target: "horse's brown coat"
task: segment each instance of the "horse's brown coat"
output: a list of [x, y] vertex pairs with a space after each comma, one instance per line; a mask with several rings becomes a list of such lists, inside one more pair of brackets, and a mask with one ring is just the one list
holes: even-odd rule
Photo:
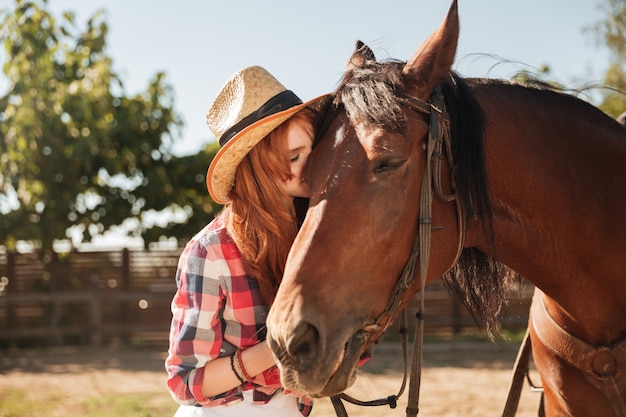
[[[566, 330], [595, 346], [610, 345], [626, 338], [626, 159], [626, 132], [617, 122], [586, 103], [557, 93], [485, 81], [470, 86], [485, 115], [484, 139], [489, 196], [493, 212], [493, 246], [479, 217], [469, 224], [465, 247], [478, 249], [494, 257], [529, 280], [544, 292], [547, 312]], [[295, 390], [303, 390], [315, 395], [331, 395], [342, 391], [354, 381], [357, 362], [370, 337], [363, 329], [378, 318], [408, 256], [416, 234], [420, 187], [424, 169], [424, 141], [428, 130], [427, 117], [406, 109], [407, 134], [392, 133], [351, 118], [340, 110], [310, 159], [312, 198], [307, 217], [290, 253], [283, 281], [268, 317], [268, 340], [279, 361], [284, 385]], [[614, 414], [605, 397], [576, 370], [533, 338], [533, 354], [545, 388], [547, 416], [609, 416]], [[427, 102], [436, 84], [448, 78], [454, 58], [459, 26], [455, 0], [445, 21], [404, 66], [406, 80], [404, 92]], [[433, 224], [438, 227], [433, 231], [428, 282], [438, 279], [453, 263], [458, 238], [455, 205], [433, 198]], [[350, 75], [350, 66], [362, 65], [374, 55], [361, 47], [350, 60], [346, 76]], [[449, 184], [449, 172], [444, 171], [444, 181]]]

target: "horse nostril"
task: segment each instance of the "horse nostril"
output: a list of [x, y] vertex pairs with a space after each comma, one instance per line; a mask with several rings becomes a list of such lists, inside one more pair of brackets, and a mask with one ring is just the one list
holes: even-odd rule
[[319, 334], [317, 329], [312, 325], [303, 321], [295, 328], [292, 335], [287, 344], [287, 350], [290, 356], [301, 362], [303, 362], [311, 358], [315, 355], [319, 340]]

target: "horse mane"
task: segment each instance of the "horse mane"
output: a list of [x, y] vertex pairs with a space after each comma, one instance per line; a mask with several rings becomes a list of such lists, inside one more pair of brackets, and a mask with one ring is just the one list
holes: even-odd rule
[[[493, 216], [491, 208], [485, 162], [483, 139], [484, 135], [484, 116], [481, 108], [471, 91], [470, 85], [473, 81], [464, 79], [452, 72], [449, 79], [441, 84], [443, 95], [451, 117], [452, 151], [456, 167], [456, 185], [466, 221], [476, 216], [481, 219], [486, 234], [493, 247]], [[338, 110], [343, 104], [349, 119], [401, 134], [406, 134], [406, 119], [397, 94], [404, 89], [407, 82], [406, 75], [402, 74], [403, 62], [395, 61], [378, 62], [369, 59], [364, 66], [348, 70], [336, 92], [331, 113]], [[499, 317], [505, 302], [505, 276], [509, 275], [509, 270], [498, 260], [475, 248], [468, 248], [463, 251], [459, 260], [442, 278], [449, 291], [461, 299], [476, 321], [483, 321], [490, 335], [499, 328]]]
[[[484, 232], [488, 239], [488, 243], [494, 248], [493, 214], [489, 197], [489, 190], [484, 151], [484, 134], [485, 116], [478, 102], [471, 91], [471, 85], [490, 82], [484, 79], [464, 79], [452, 71], [448, 82], [441, 85], [444, 98], [451, 120], [452, 152], [457, 171], [455, 178], [457, 190], [463, 208], [466, 224], [473, 216], [481, 219]], [[457, 263], [441, 278], [449, 291], [455, 294], [472, 314], [475, 321], [483, 320], [490, 335], [500, 328], [499, 318], [506, 301], [506, 278], [515, 274], [497, 259], [476, 248], [465, 248]]]

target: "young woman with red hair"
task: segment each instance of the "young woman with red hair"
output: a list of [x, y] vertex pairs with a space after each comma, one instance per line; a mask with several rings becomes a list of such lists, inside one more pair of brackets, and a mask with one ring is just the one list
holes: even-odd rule
[[324, 99], [319, 98], [304, 104], [262, 67], [249, 67], [235, 74], [222, 89], [208, 111], [207, 124], [222, 145], [208, 169], [207, 185], [212, 198], [226, 207], [187, 244], [181, 255], [176, 278], [178, 289], [173, 299], [169, 349], [166, 365], [170, 393], [181, 405], [175, 416], [249, 416], [296, 417], [307, 416], [311, 410], [311, 400], [307, 395], [285, 391], [280, 384], [279, 374], [269, 347], [265, 341], [265, 319], [281, 280], [287, 256], [305, 212], [297, 208], [309, 195], [309, 188], [302, 175], [313, 141], [315, 109]]

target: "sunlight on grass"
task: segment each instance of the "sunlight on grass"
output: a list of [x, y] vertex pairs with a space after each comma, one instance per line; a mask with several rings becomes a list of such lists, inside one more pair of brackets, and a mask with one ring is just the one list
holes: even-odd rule
[[0, 393], [0, 417], [37, 417], [42, 416], [53, 417], [57, 416], [70, 417], [172, 417], [178, 407], [167, 393], [159, 396], [152, 393], [108, 394], [100, 396], [78, 397], [70, 399], [60, 398], [58, 393], [49, 391], [38, 394], [36, 402], [32, 400], [33, 394], [20, 389], [9, 389]]

